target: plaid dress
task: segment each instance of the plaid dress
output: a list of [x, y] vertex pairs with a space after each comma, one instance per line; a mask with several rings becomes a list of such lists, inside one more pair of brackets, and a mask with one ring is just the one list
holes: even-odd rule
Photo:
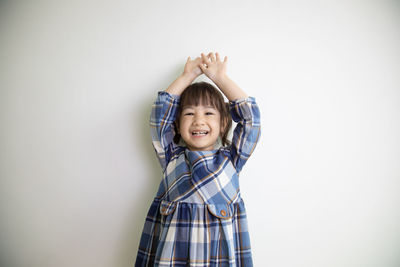
[[249, 267], [253, 266], [245, 205], [241, 197], [239, 186], [239, 174], [243, 166], [253, 151], [260, 136], [260, 117], [259, 110], [254, 98], [250, 97], [230, 102], [230, 111], [233, 119], [237, 124], [233, 133], [232, 145], [209, 151], [191, 151], [184, 147], [176, 145], [173, 141], [174, 133], [173, 124], [177, 114], [180, 98], [163, 91], [158, 96], [153, 106], [150, 121], [153, 144], [163, 170], [163, 177], [156, 196], [151, 205], [146, 218], [138, 250], [135, 266], [195, 266], [199, 267], [212, 266], [242, 266]]

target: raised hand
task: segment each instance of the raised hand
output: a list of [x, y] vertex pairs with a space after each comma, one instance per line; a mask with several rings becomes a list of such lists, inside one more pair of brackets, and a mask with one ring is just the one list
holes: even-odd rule
[[184, 67], [184, 70], [182, 74], [174, 81], [173, 81], [165, 91], [171, 94], [178, 95], [180, 95], [186, 87], [190, 85], [198, 76], [202, 74], [202, 70], [201, 70], [200, 66], [202, 63], [202, 59], [199, 57], [193, 60], [191, 60], [190, 56], [189, 56]]
[[227, 59], [226, 55], [222, 62], [218, 53], [215, 54], [211, 52], [207, 56], [201, 52], [202, 63], [200, 67], [204, 74], [215, 83], [218, 87], [225, 95], [230, 101], [247, 98], [247, 95], [235, 82], [230, 79], [226, 73]]
[[201, 53], [202, 64], [200, 64], [200, 67], [203, 73], [209, 78], [213, 81], [215, 82], [219, 79], [220, 79], [225, 75], [226, 75], [227, 58], [225, 55], [224, 61], [221, 61], [218, 53], [214, 54], [213, 52], [210, 52], [207, 56], [203, 53]]
[[184, 68], [183, 74], [187, 74], [187, 75], [196, 77], [203, 73], [201, 69], [200, 66], [202, 63], [202, 59], [199, 57], [198, 57], [193, 60], [192, 61], [189, 55]]

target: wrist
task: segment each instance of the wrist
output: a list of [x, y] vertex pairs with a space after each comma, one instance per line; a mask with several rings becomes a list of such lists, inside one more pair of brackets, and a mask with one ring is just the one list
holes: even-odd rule
[[197, 75], [193, 73], [191, 73], [183, 72], [180, 77], [182, 78], [180, 79], [182, 79], [189, 82], [190, 83], [194, 81], [194, 79], [195, 79], [200, 75]]
[[229, 78], [226, 73], [221, 74], [217, 75], [213, 78], [215, 79], [212, 79], [214, 83], [218, 85], [219, 84], [224, 83], [229, 80]]
[[193, 81], [195, 78], [193, 75], [187, 74], [182, 73], [165, 91], [171, 94], [178, 95], [180, 95], [186, 87], [190, 85]]
[[229, 101], [233, 101], [238, 99], [247, 98], [247, 94], [233, 81], [225, 74], [221, 74], [214, 80], [213, 81], [229, 100]]

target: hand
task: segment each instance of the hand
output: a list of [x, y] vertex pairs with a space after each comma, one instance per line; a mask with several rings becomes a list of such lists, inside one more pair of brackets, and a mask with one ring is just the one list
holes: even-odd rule
[[202, 53], [201, 52], [202, 63], [200, 67], [203, 73], [214, 82], [222, 77], [226, 75], [227, 58], [226, 55], [223, 62], [221, 62], [221, 61], [218, 53], [217, 52], [214, 57], [214, 53], [210, 52], [207, 56]]
[[190, 56], [189, 56], [185, 65], [183, 73], [185, 76], [185, 74], [187, 75], [196, 77], [203, 73], [201, 69], [200, 66], [202, 63], [202, 59], [199, 57], [193, 60], [191, 60]]
[[189, 56], [185, 65], [183, 73], [173, 82], [169, 85], [169, 86], [165, 91], [171, 94], [179, 95], [183, 92], [185, 88], [191, 84], [195, 78], [201, 74], [202, 74], [202, 69], [201, 71], [200, 66], [202, 63], [202, 58], [198, 57], [192, 61], [190, 57]]

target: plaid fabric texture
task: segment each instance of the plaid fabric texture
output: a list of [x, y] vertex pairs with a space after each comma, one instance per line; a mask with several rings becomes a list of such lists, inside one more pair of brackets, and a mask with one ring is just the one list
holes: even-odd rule
[[164, 174], [157, 193], [146, 218], [138, 250], [135, 266], [196, 266], [200, 267], [213, 266], [253, 266], [245, 205], [240, 195], [239, 180], [239, 174], [243, 166], [255, 148], [260, 135], [260, 116], [258, 107], [253, 97], [230, 102], [230, 110], [233, 119], [237, 124], [233, 133], [232, 145], [209, 151], [191, 151], [184, 147], [176, 145], [173, 141], [174, 133], [173, 123], [177, 115], [179, 103], [179, 96], [171, 95], [164, 91], [159, 93], [153, 106], [150, 121], [153, 144]]

